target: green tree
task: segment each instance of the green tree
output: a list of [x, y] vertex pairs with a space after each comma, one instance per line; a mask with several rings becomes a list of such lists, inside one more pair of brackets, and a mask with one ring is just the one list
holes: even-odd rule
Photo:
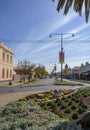
[[[59, 0], [57, 5], [57, 9], [58, 13], [61, 9], [64, 9], [64, 14], [65, 16], [68, 12], [71, 6], [73, 6], [73, 10], [81, 16], [82, 14], [82, 9], [84, 4], [85, 12], [85, 16], [86, 22], [88, 22], [90, 9], [90, 0]], [[54, 1], [56, 0], [51, 0]]]
[[35, 68], [35, 72], [37, 77], [41, 77], [49, 75], [48, 74], [48, 73], [45, 68], [44, 66], [39, 66]]

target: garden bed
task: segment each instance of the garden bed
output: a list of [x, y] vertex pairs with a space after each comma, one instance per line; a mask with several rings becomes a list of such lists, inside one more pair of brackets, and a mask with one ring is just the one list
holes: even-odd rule
[[83, 84], [77, 83], [70, 81], [62, 81], [58, 79], [56, 81], [55, 79], [54, 85], [63, 85], [76, 86], [85, 86]]
[[81, 130], [81, 128], [77, 125], [75, 124], [77, 123], [67, 120], [63, 119], [59, 120], [61, 119], [55, 114], [51, 112], [46, 111], [41, 109], [41, 107], [31, 100], [30, 99], [28, 100], [21, 99], [21, 100], [16, 101], [5, 106], [1, 108], [0, 109], [0, 130], [57, 130], [61, 129], [63, 130], [67, 130], [68, 127], [69, 129], [70, 130]]
[[76, 90], [78, 91], [73, 90], [69, 90], [63, 89], [65, 90], [59, 90], [49, 91], [41, 93], [31, 95], [19, 100], [9, 104], [5, 106], [0, 109], [0, 130], [42, 130], [58, 130], [60, 129], [65, 130], [69, 129], [70, 130], [81, 130], [81, 127], [77, 126], [76, 123], [79, 124], [81, 124], [85, 129], [83, 130], [89, 130], [90, 128], [90, 112], [89, 114], [90, 108], [90, 88], [84, 88], [80, 89]]
[[[82, 125], [81, 120], [83, 120], [85, 115], [87, 115], [88, 111], [90, 111], [90, 88], [82, 88], [80, 89], [76, 90], [78, 91], [72, 90], [65, 90], [67, 89], [61, 90], [56, 91], [58, 90], [56, 90], [43, 93], [38, 93], [40, 94], [33, 95], [29, 97], [26, 97], [26, 101], [27, 100], [30, 98], [31, 98], [36, 102], [45, 110], [52, 112], [57, 115], [61, 118], [67, 118], [68, 116], [68, 119], [73, 120], [77, 122], [80, 122]], [[85, 127], [87, 127], [87, 124], [84, 124]], [[90, 128], [90, 123], [89, 126]]]
[[25, 97], [26, 100], [31, 99], [39, 104], [42, 104], [42, 102], [47, 102], [51, 101], [51, 102], [57, 99], [57, 98], [61, 98], [62, 96], [66, 96], [71, 94], [76, 91], [71, 89], [70, 90], [66, 89], [61, 90], [61, 89], [57, 90], [54, 90], [48, 91], [41, 93], [35, 94]]
[[[53, 101], [45, 102], [41, 103], [40, 106], [45, 110], [51, 111], [52, 112], [59, 116], [61, 118], [67, 118], [67, 117], [71, 120], [75, 120], [77, 122], [82, 121], [83, 123], [84, 116], [87, 115], [88, 111], [90, 111], [90, 88], [84, 88], [80, 89], [77, 91], [71, 94], [66, 96], [64, 94], [62, 97], [58, 98], [52, 102]], [[90, 116], [89, 114], [89, 119], [88, 118], [87, 123], [84, 124], [84, 126], [88, 124], [89, 129], [90, 127]], [[89, 124], [88, 122], [89, 121]]]

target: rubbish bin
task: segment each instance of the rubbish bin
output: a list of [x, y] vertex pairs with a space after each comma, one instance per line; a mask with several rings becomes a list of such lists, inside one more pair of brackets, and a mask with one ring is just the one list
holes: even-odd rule
[[12, 85], [12, 80], [10, 80], [9, 83], [9, 85]]

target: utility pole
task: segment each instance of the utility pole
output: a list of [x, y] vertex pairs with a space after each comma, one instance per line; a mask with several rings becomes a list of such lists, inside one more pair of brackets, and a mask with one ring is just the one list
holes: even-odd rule
[[55, 34], [50, 34], [49, 37], [52, 37], [54, 35], [60, 35], [61, 37], [61, 46], [59, 54], [59, 61], [61, 64], [61, 83], [63, 80], [63, 68], [64, 58], [63, 45], [63, 35], [70, 35], [71, 34], [73, 38], [74, 34], [75, 33], [59, 33], [61, 34], [57, 33], [53, 33]]

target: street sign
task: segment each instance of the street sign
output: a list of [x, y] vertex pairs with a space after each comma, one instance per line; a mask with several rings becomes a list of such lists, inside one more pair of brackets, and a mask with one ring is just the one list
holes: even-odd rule
[[62, 51], [63, 52], [59, 52], [59, 63], [64, 63], [64, 52]]

